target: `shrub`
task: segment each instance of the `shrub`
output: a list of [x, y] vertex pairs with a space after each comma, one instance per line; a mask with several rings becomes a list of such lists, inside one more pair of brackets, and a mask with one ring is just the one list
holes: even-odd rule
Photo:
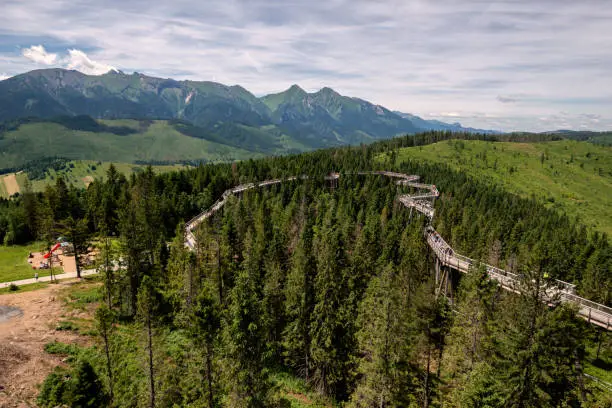
[[60, 331], [78, 331], [79, 329], [75, 324], [69, 321], [60, 321], [56, 327], [55, 330]]
[[70, 374], [65, 370], [57, 367], [56, 370], [47, 376], [43, 384], [37, 400], [39, 406], [44, 408], [49, 407], [55, 407], [60, 406], [65, 403], [69, 390]]
[[63, 406], [89, 408], [106, 406], [108, 399], [101, 382], [90, 363], [86, 361], [80, 361], [75, 369], [71, 372], [58, 368], [55, 371], [48, 375], [43, 384], [37, 400], [39, 406], [45, 408]]
[[107, 397], [102, 384], [92, 365], [86, 361], [81, 361], [78, 365], [75, 371], [72, 383], [69, 401], [64, 401], [70, 403], [69, 405], [73, 407], [101, 407], [106, 406]]
[[78, 346], [71, 344], [62, 343], [62, 342], [53, 341], [45, 344], [44, 349], [46, 353], [52, 354], [56, 354], [69, 355], [74, 356], [78, 354], [79, 350]]

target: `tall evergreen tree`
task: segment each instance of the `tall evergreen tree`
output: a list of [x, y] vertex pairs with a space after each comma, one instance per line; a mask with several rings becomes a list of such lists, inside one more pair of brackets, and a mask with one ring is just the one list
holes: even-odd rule
[[258, 295], [261, 285], [259, 263], [254, 245], [253, 231], [248, 231], [245, 239], [243, 261], [231, 293], [231, 301], [228, 310], [224, 333], [224, 344], [228, 361], [226, 375], [226, 382], [229, 392], [229, 402], [231, 406], [236, 407], [254, 408], [267, 406], [270, 396], [270, 385], [264, 363], [265, 346], [261, 320], [262, 312], [261, 299]]
[[391, 407], [408, 406], [414, 404], [415, 380], [416, 373], [411, 362], [413, 354], [410, 331], [411, 313], [406, 286], [400, 282], [393, 264], [388, 264], [370, 282], [365, 297], [361, 303], [357, 324], [360, 329], [357, 334], [359, 362], [358, 368], [359, 378], [356, 388], [352, 394], [349, 406], [356, 407]]
[[316, 262], [313, 253], [313, 232], [310, 218], [308, 216], [292, 260], [292, 266], [289, 273], [285, 290], [287, 322], [283, 335], [283, 344], [285, 351], [285, 356], [287, 364], [294, 369], [308, 381], [310, 381], [312, 363], [311, 358], [310, 344], [311, 340], [310, 331], [315, 296], [314, 287], [314, 281], [316, 274]]
[[154, 360], [154, 353], [153, 346], [155, 309], [154, 290], [153, 282], [150, 277], [145, 275], [138, 290], [137, 303], [138, 316], [144, 328], [146, 338], [147, 364], [147, 375], [149, 382], [149, 407], [154, 408], [156, 403], [156, 382]]
[[347, 377], [350, 366], [348, 344], [350, 340], [347, 333], [348, 320], [352, 316], [345, 315], [346, 287], [344, 270], [346, 266], [344, 248], [341, 236], [334, 221], [334, 205], [328, 211], [325, 217], [324, 223], [317, 237], [315, 246], [317, 255], [317, 275], [315, 281], [315, 305], [313, 310], [310, 334], [311, 340], [311, 353], [313, 369], [312, 381], [316, 384], [317, 389], [324, 394], [342, 397], [347, 391]]

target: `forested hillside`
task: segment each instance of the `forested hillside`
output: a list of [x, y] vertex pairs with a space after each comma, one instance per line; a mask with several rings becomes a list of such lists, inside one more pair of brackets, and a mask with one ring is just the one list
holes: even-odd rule
[[[608, 234], [612, 234], [612, 217], [609, 212], [612, 207], [612, 148], [589, 143], [566, 140], [551, 141], [543, 143], [521, 143], [450, 140], [421, 147], [401, 149], [394, 157], [398, 163], [414, 160], [445, 164], [478, 180], [495, 185], [524, 197], [534, 196], [548, 207], [559, 210], [579, 219], [582, 224]], [[391, 160], [391, 154], [383, 154], [379, 160]]]
[[[241, 86], [231, 86], [205, 81], [182, 81], [111, 71], [102, 75], [86, 75], [76, 71], [57, 69], [32, 71], [0, 81], [0, 131], [17, 129], [34, 120], [43, 126], [28, 126], [28, 135], [49, 149], [48, 138], [70, 149], [84, 137], [93, 150], [92, 154], [119, 154], [110, 147], [121, 142], [114, 136], [125, 136], [128, 141], [143, 131], [134, 132], [132, 127], [114, 123], [98, 124], [95, 120], [113, 120], [134, 119], [141, 122], [158, 121], [169, 122], [170, 127], [163, 129], [169, 154], [178, 144], [189, 159], [195, 158], [207, 160], [218, 152], [205, 141], [231, 146], [239, 151], [227, 159], [232, 160], [243, 158], [239, 150], [272, 154], [311, 150], [319, 148], [373, 141], [425, 130], [428, 122], [422, 120], [417, 127], [411, 121], [384, 108], [361, 99], [343, 96], [328, 88], [310, 94], [295, 86], [284, 92], [259, 99]], [[81, 133], [69, 140], [64, 137], [66, 130], [58, 129], [56, 124]], [[100, 159], [80, 150], [81, 156], [75, 157], [76, 151], [66, 157], [77, 159]], [[179, 139], [177, 132], [202, 140], [198, 143]], [[0, 154], [14, 154], [20, 150], [8, 150], [7, 146], [0, 143]], [[214, 151], [212, 155], [204, 153], [202, 146]], [[7, 139], [23, 138], [17, 132]], [[171, 136], [179, 140], [172, 144]], [[113, 160], [130, 161], [122, 157]], [[131, 160], [143, 160], [138, 156]]]
[[[71, 160], [83, 160], [110, 161], [131, 163], [138, 162], [182, 162], [192, 160], [208, 162], [230, 161], [264, 156], [251, 144], [252, 151], [238, 147], [229, 140], [222, 142], [212, 137], [200, 137], [183, 133], [180, 125], [162, 121], [149, 121], [127, 120], [101, 122], [108, 124], [95, 128], [84, 126], [80, 123], [73, 126], [64, 120], [58, 123], [32, 120], [15, 127], [0, 134], [0, 170], [16, 171], [28, 166], [29, 162], [54, 157], [59, 157]], [[267, 153], [275, 153], [274, 149], [270, 147]], [[99, 123], [88, 117], [95, 125]]]
[[[435, 183], [442, 193], [436, 204], [435, 229], [464, 254], [520, 272], [525, 277], [521, 296], [501, 290], [479, 267], [462, 277], [453, 298], [436, 295], [427, 247], [422, 236], [423, 218], [413, 217], [395, 200], [399, 187], [385, 177], [344, 175], [334, 187], [322, 178], [331, 171], [380, 170], [380, 154], [404, 147], [428, 144], [452, 136], [441, 132], [356, 147], [320, 151], [299, 155], [206, 166], [158, 175], [149, 170], [124, 178], [111, 167], [105, 180], [92, 183], [86, 191], [67, 187], [61, 178], [42, 194], [25, 193], [13, 201], [1, 201], [0, 236], [6, 243], [24, 242], [36, 237], [51, 240], [62, 230], [79, 246], [95, 237], [101, 241], [104, 304], [97, 313], [99, 346], [71, 352], [72, 365], [49, 376], [42, 388], [40, 406], [77, 405], [84, 401], [79, 385], [86, 385], [92, 404], [119, 406], [174, 406], [285, 407], [298, 402], [272, 386], [279, 371], [301, 378], [327, 400], [353, 407], [392, 406], [500, 406], [515, 407], [606, 406], [612, 402], [608, 394], [583, 376], [586, 348], [604, 342], [607, 337], [577, 318], [572, 307], [554, 304], [550, 307], [540, 302], [542, 288], [532, 283], [545, 275], [575, 283], [583, 296], [610, 305], [612, 252], [608, 238], [541, 204], [538, 200], [520, 197], [486, 181], [479, 182], [443, 164], [404, 161], [386, 169], [421, 175], [425, 181]], [[198, 248], [191, 253], [184, 247], [182, 223], [209, 206], [231, 185], [303, 173], [311, 177], [243, 194], [198, 230]], [[110, 244], [109, 236], [119, 237], [119, 247]]]

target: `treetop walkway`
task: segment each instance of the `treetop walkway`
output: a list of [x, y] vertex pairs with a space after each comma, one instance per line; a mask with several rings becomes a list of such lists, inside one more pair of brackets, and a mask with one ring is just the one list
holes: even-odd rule
[[[408, 187], [418, 191], [412, 194], [402, 194], [398, 196], [398, 201], [411, 210], [411, 216], [413, 210], [428, 217], [429, 222], [424, 231], [427, 243], [432, 250], [440, 264], [463, 273], [468, 273], [476, 267], [480, 266], [485, 268], [490, 278], [498, 282], [504, 289], [518, 293], [521, 289], [523, 277], [518, 274], [485, 264], [457, 253], [452, 248], [431, 225], [435, 212], [434, 206], [435, 200], [440, 194], [436, 186], [419, 182], [420, 176], [387, 171], [364, 171], [344, 174], [348, 175], [378, 175], [400, 179], [396, 183], [400, 186]], [[545, 283], [542, 300], [551, 305], [559, 302], [575, 304], [578, 309], [578, 314], [590, 323], [599, 326], [608, 330], [612, 330], [612, 308], [606, 306], [581, 297], [577, 295], [575, 285], [555, 279], [547, 279]], [[309, 179], [306, 175], [242, 184], [228, 189], [222, 195], [210, 208], [188, 221], [185, 226], [185, 245], [193, 251], [196, 245], [196, 238], [193, 232], [201, 223], [212, 216], [224, 206], [230, 196], [239, 194], [245, 191], [253, 189], [301, 179]], [[325, 176], [325, 180], [335, 181], [341, 177], [340, 173], [334, 172]]]

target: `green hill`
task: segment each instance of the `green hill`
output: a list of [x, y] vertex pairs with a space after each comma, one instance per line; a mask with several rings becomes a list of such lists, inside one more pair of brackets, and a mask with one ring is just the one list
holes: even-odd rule
[[612, 207], [612, 148], [581, 142], [567, 140], [542, 143], [516, 143], [450, 140], [425, 146], [401, 149], [397, 157], [398, 162], [412, 160], [444, 163], [473, 177], [503, 186], [506, 190], [524, 196], [535, 196], [549, 207], [556, 208], [580, 219], [587, 226], [607, 233], [612, 237], [612, 217], [610, 211]]
[[[259, 98], [242, 87], [203, 81], [181, 81], [151, 77], [139, 73], [129, 74], [113, 71], [97, 76], [61, 69], [44, 69], [28, 72], [0, 81], [0, 121], [10, 125], [0, 124], [0, 131], [13, 128], [9, 123], [27, 118], [40, 118], [49, 120], [74, 116], [98, 119], [136, 119], [177, 121], [199, 129], [187, 129], [185, 134], [249, 150], [271, 154], [311, 150], [316, 148], [388, 138], [403, 133], [413, 133], [422, 130], [410, 120], [379, 106], [360, 99], [345, 97], [326, 87], [315, 93], [308, 93], [295, 86], [284, 92]], [[125, 135], [127, 129], [102, 129], [90, 121], [78, 120], [78, 131], [84, 125], [98, 133], [109, 130], [113, 133]], [[60, 124], [67, 125], [64, 118]]]
[[202, 160], [212, 162], [242, 159], [263, 156], [259, 153], [201, 138], [186, 135], [180, 132], [167, 121], [151, 121], [144, 127], [138, 128], [140, 121], [122, 120], [119, 126], [137, 128], [133, 134], [119, 134], [104, 130], [100, 132], [94, 131], [74, 130], [59, 123], [47, 122], [26, 123], [13, 130], [0, 135], [0, 168], [19, 168], [30, 161], [46, 157], [60, 157], [76, 160], [88, 160], [120, 162], [152, 161], [157, 162], [161, 161], [170, 162], [194, 160]]
[[[61, 176], [65, 180], [67, 184], [71, 184], [78, 188], [85, 188], [95, 179], [104, 179], [111, 162], [104, 162], [88, 160], [81, 161], [81, 160], [74, 161], [58, 160], [59, 165], [37, 168], [30, 172], [21, 172], [15, 175], [18, 187], [21, 193], [25, 188], [27, 179], [29, 180], [33, 191], [43, 191], [47, 185], [54, 184], [56, 179]], [[144, 171], [148, 165], [128, 163], [114, 162], [113, 164], [117, 171], [127, 176]], [[151, 165], [152, 168], [155, 173], [161, 173], [175, 171], [187, 168], [185, 165], [176, 164], [174, 165]], [[0, 175], [0, 198], [8, 198], [8, 195], [4, 179], [11, 174]]]

